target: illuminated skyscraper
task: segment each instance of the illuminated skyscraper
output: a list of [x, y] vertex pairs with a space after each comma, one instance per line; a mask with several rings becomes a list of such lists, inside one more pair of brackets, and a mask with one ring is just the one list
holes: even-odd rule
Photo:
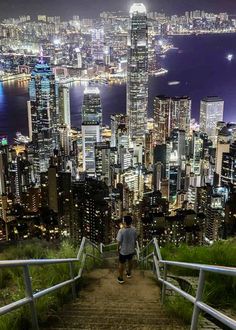
[[58, 149], [59, 140], [58, 125], [59, 120], [58, 115], [58, 85], [55, 79], [55, 77], [49, 65], [42, 61], [37, 64], [32, 72], [29, 84], [30, 105], [28, 103], [29, 117], [31, 117], [32, 133], [32, 148], [36, 179], [39, 179], [39, 172], [46, 172], [48, 168], [50, 156], [52, 156], [54, 149]]
[[155, 96], [154, 103], [154, 121], [156, 144], [165, 144], [167, 139], [170, 135], [173, 129], [185, 130], [186, 135], [186, 139], [190, 133], [191, 106], [191, 99], [187, 96], [175, 97], [171, 98], [163, 95]]
[[63, 85], [59, 87], [59, 122], [61, 125], [65, 125], [69, 128], [71, 128], [70, 108], [70, 95], [69, 88]]
[[217, 139], [217, 122], [219, 121], [223, 121], [224, 103], [224, 101], [218, 97], [206, 97], [208, 98], [204, 98], [201, 102], [200, 113], [200, 130], [208, 135], [209, 139], [212, 140], [214, 146], [216, 145]]
[[92, 39], [92, 55], [94, 60], [97, 61], [103, 61], [104, 57], [104, 30], [102, 29], [94, 29], [93, 28], [91, 37]]
[[130, 120], [129, 127], [131, 138], [136, 140], [143, 141], [144, 137], [147, 119], [148, 89], [148, 37], [147, 14], [145, 6], [141, 3], [136, 3], [131, 6], [130, 13], [130, 29], [128, 41], [128, 52], [127, 75], [127, 114]]
[[101, 103], [100, 92], [98, 88], [96, 87], [89, 87], [84, 90], [84, 96], [82, 110], [82, 121], [85, 122], [95, 122], [99, 124], [100, 126], [102, 123], [102, 107]]
[[154, 102], [154, 118], [155, 136], [155, 140], [156, 144], [160, 145], [162, 144], [166, 144], [166, 141], [170, 135], [171, 131], [171, 98], [166, 96], [160, 95], [155, 97]]
[[186, 137], [188, 137], [190, 133], [190, 129], [191, 111], [191, 104], [192, 102], [189, 96], [182, 96], [180, 97], [175, 97], [171, 99], [171, 123], [172, 129], [176, 129], [183, 130], [185, 131]]
[[86, 88], [84, 92], [84, 97], [82, 109], [82, 136], [83, 158], [83, 170], [87, 172], [88, 175], [94, 177], [96, 168], [95, 163], [95, 143], [101, 141], [101, 135], [102, 113], [102, 109], [99, 88]]

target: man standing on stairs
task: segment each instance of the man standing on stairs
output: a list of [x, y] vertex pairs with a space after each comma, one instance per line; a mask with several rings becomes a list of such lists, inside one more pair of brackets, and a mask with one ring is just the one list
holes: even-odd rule
[[132, 264], [132, 259], [135, 254], [135, 247], [137, 236], [136, 229], [132, 226], [132, 217], [130, 216], [124, 216], [124, 228], [120, 229], [117, 236], [118, 245], [119, 261], [119, 275], [117, 279], [117, 281], [121, 284], [125, 283], [124, 282], [123, 275], [126, 261], [128, 261], [128, 265], [127, 272], [126, 271], [127, 278], [131, 278]]

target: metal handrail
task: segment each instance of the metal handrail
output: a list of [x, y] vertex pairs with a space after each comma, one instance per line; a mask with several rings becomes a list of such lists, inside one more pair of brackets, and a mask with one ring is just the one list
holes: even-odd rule
[[[138, 244], [136, 249], [139, 262], [149, 261], [147, 260], [151, 258], [153, 259], [154, 270], [156, 274], [158, 281], [162, 283], [162, 293], [161, 297], [162, 303], [164, 303], [166, 292], [167, 287], [173, 290], [189, 301], [194, 304], [191, 323], [191, 330], [197, 330], [198, 326], [198, 321], [200, 312], [203, 311], [219, 321], [230, 328], [236, 330], [236, 322], [235, 320], [220, 312], [203, 302], [202, 300], [205, 283], [205, 276], [206, 272], [210, 272], [230, 276], [236, 276], [236, 268], [232, 267], [228, 267], [202, 264], [181, 262], [175, 261], [164, 260], [161, 255], [161, 252], [156, 238], [153, 238], [141, 252]], [[190, 269], [199, 270], [199, 275], [197, 292], [195, 297], [184, 291], [168, 281], [167, 278], [167, 266], [175, 266]], [[161, 272], [160, 265], [164, 266], [163, 276], [161, 276]], [[151, 246], [153, 247], [153, 251], [151, 252], [147, 249]], [[142, 258], [139, 256], [144, 255]]]
[[[102, 260], [94, 254], [96, 250], [101, 254], [100, 248], [95, 244], [83, 236], [77, 258], [59, 259], [45, 259], [23, 260], [12, 260], [0, 261], [0, 269], [10, 267], [10, 268], [17, 267], [22, 267], [23, 269], [24, 280], [25, 288], [25, 296], [24, 298], [4, 306], [0, 308], [0, 316], [8, 313], [25, 305], [29, 304], [31, 311], [32, 321], [32, 325], [34, 330], [39, 330], [38, 318], [36, 310], [35, 301], [41, 297], [58, 290], [67, 285], [71, 285], [73, 299], [77, 298], [76, 297], [76, 289], [75, 285], [77, 280], [81, 277], [85, 264], [86, 258], [89, 257], [98, 260]], [[32, 284], [32, 280], [30, 276], [29, 266], [55, 265], [56, 264], [68, 264], [70, 272], [70, 279], [59, 283], [51, 287], [42, 290], [36, 293], [33, 293]], [[93, 253], [86, 253], [85, 249], [87, 245], [91, 246], [93, 249]], [[76, 276], [74, 270], [74, 265], [79, 263], [79, 272]]]

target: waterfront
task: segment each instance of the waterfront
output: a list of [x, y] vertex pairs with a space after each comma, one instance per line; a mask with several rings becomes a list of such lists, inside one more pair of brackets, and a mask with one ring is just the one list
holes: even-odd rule
[[[164, 94], [172, 96], [176, 95], [188, 95], [193, 99], [192, 116], [198, 119], [200, 99], [208, 95], [217, 95], [221, 97], [225, 100], [225, 121], [236, 121], [236, 34], [229, 34], [225, 35], [177, 36], [170, 38], [177, 49], [169, 51], [165, 58], [159, 58], [160, 66], [164, 67], [169, 70], [165, 76], [150, 77], [149, 102], [149, 116], [152, 112], [152, 105], [154, 96], [158, 94]], [[24, 134], [28, 134], [27, 113], [26, 103], [28, 98], [27, 82], [12, 81], [0, 84], [0, 133], [7, 133], [10, 139], [14, 137], [16, 131], [20, 131]], [[100, 87], [103, 107], [103, 120], [104, 124], [110, 124], [110, 115], [113, 113], [125, 112], [126, 96], [126, 88], [124, 84], [122, 85], [104, 85]], [[73, 83], [71, 86], [71, 109], [72, 125], [78, 128], [81, 122], [81, 109], [84, 87], [79, 85], [79, 83]], [[227, 54], [233, 54], [235, 58], [230, 61], [227, 60]], [[180, 84], [168, 84], [179, 80]]]

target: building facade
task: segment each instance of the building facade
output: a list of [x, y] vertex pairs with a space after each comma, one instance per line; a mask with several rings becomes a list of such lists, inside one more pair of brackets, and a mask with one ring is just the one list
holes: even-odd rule
[[130, 13], [130, 28], [128, 40], [128, 52], [127, 75], [127, 114], [129, 117], [129, 128], [131, 139], [142, 141], [143, 143], [147, 119], [148, 91], [148, 37], [147, 14], [145, 6], [141, 3], [136, 3], [131, 6]]

